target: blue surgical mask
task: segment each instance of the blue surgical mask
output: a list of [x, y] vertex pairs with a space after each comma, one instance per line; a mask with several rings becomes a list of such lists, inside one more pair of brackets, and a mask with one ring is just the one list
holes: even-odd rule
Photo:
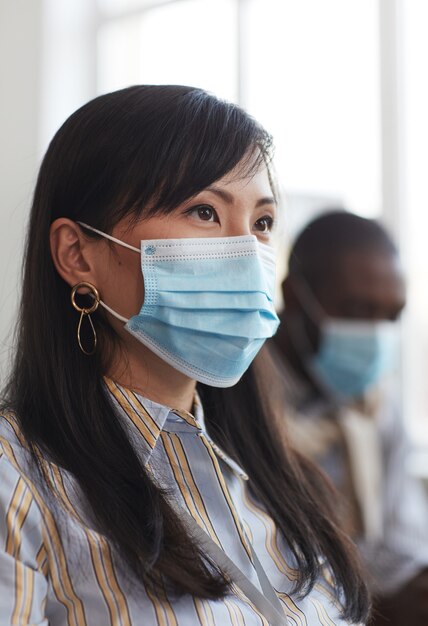
[[326, 318], [320, 325], [320, 345], [317, 353], [310, 358], [308, 365], [311, 372], [320, 383], [337, 397], [348, 398], [354, 398], [362, 396], [364, 392], [374, 385], [387, 373], [393, 369], [398, 346], [398, 328], [396, 322], [384, 321], [358, 321], [343, 319]]
[[295, 337], [295, 343], [300, 345], [303, 351], [311, 354], [305, 360], [307, 370], [322, 389], [335, 399], [347, 399], [360, 397], [383, 377], [394, 369], [399, 345], [399, 327], [397, 322], [388, 321], [358, 320], [346, 318], [334, 318], [327, 315], [304, 278], [295, 276], [293, 283], [294, 291], [305, 311], [318, 327], [320, 334], [319, 346], [316, 354], [312, 354], [312, 350], [302, 334]]
[[216, 387], [233, 386], [247, 369], [267, 338], [275, 333], [279, 323], [273, 304], [275, 285], [275, 255], [270, 246], [260, 243], [255, 236], [244, 236], [220, 238], [192, 238], [149, 240], [141, 241], [141, 249], [129, 245], [85, 224], [79, 222], [82, 226], [141, 254], [141, 268], [144, 280], [144, 303], [139, 313], [128, 319], [120, 315], [101, 301], [102, 306], [124, 323], [127, 330], [142, 343], [177, 370], [198, 381]]

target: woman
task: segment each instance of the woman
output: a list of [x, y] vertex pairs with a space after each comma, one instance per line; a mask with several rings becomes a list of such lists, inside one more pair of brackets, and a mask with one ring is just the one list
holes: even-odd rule
[[278, 322], [272, 306], [274, 271], [270, 241], [277, 210], [269, 172], [270, 137], [256, 122], [237, 107], [191, 87], [137, 86], [96, 98], [72, 115], [54, 137], [41, 167], [30, 220], [15, 364], [5, 394], [1, 432], [0, 484], [2, 551], [0, 558], [1, 623], [84, 626], [88, 625], [295, 624], [344, 624], [363, 620], [367, 612], [367, 596], [350, 547], [333, 524], [322, 479], [288, 451], [281, 450], [270, 423], [266, 402], [250, 364], [266, 338], [274, 333]]

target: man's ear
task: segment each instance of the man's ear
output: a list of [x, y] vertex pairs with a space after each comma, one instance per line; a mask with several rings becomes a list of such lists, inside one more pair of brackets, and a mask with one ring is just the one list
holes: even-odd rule
[[84, 235], [78, 224], [67, 218], [59, 218], [52, 223], [50, 230], [50, 246], [53, 262], [57, 271], [66, 283], [73, 286], [80, 282], [86, 282], [95, 283], [95, 273], [92, 263], [91, 246], [92, 242]]

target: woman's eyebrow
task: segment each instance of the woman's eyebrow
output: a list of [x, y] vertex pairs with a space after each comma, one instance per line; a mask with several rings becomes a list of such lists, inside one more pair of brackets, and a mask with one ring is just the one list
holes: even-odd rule
[[213, 185], [206, 188], [206, 191], [208, 191], [213, 193], [222, 199], [226, 202], [232, 204], [234, 201], [234, 195], [229, 192], [217, 187]]
[[[222, 189], [215, 186], [209, 186], [205, 190], [213, 193], [231, 205], [234, 201], [234, 195], [227, 191]], [[276, 199], [272, 196], [266, 196], [259, 199], [256, 204], [256, 208], [268, 204], [272, 205], [276, 205]]]
[[259, 207], [267, 204], [276, 206], [277, 203], [274, 197], [272, 196], [268, 196], [261, 198], [257, 201], [256, 206], [256, 208], [260, 208]]

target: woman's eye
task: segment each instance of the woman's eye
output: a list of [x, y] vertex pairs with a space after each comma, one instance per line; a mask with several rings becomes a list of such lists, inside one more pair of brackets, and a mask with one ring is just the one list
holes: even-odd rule
[[203, 221], [210, 222], [219, 222], [217, 213], [213, 207], [209, 205], [200, 205], [189, 209], [186, 213], [190, 215], [194, 216]]
[[254, 225], [255, 229], [259, 232], [265, 233], [269, 233], [272, 231], [274, 223], [274, 219], [270, 216], [263, 216], [256, 221]]

